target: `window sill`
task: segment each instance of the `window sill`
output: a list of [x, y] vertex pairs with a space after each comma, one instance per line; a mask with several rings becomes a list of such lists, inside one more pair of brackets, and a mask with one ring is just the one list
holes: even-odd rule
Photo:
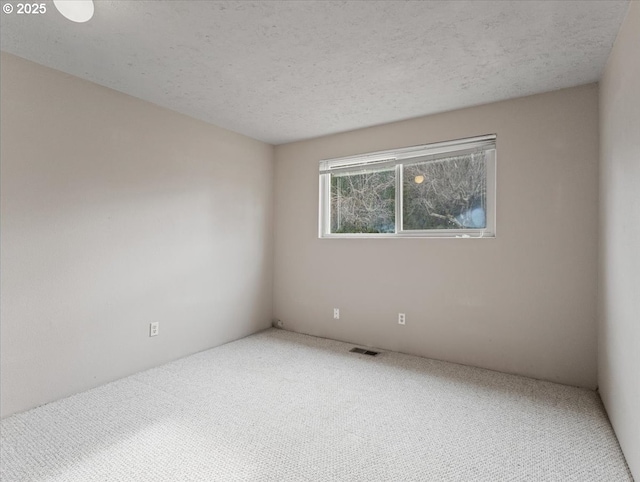
[[318, 236], [319, 239], [495, 239], [496, 237], [495, 233], [488, 233], [486, 232], [481, 234], [473, 233], [433, 233], [429, 234], [423, 233], [376, 233], [330, 234], [326, 234]]

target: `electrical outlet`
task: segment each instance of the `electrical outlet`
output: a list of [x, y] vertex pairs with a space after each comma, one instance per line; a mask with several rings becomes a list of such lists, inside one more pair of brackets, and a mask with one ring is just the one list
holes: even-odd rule
[[340, 318], [340, 312], [338, 308], [334, 308], [333, 313], [333, 318], [337, 320], [338, 319]]
[[151, 337], [158, 336], [159, 332], [159, 322], [151, 322], [149, 328], [149, 336]]
[[406, 318], [404, 313], [399, 313], [398, 316], [398, 324], [403, 325], [407, 324], [406, 323]]

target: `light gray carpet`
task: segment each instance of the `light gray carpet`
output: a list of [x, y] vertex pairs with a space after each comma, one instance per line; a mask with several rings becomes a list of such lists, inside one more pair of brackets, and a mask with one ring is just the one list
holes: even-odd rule
[[631, 476], [596, 392], [484, 370], [389, 352], [374, 358], [347, 352], [352, 345], [278, 330], [270, 330], [2, 420], [1, 481], [227, 481], [231, 480], [316, 481], [631, 481]]

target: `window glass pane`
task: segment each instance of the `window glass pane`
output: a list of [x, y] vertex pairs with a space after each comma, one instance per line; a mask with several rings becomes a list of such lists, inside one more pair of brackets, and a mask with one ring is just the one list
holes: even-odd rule
[[403, 165], [403, 230], [410, 230], [486, 228], [486, 171], [485, 152], [458, 156], [435, 161]]
[[395, 233], [395, 169], [389, 168], [374, 170], [365, 170], [331, 175], [331, 233]]

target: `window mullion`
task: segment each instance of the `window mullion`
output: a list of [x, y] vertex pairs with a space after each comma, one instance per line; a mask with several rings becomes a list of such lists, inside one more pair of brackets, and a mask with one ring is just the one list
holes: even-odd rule
[[395, 168], [396, 169], [395, 196], [395, 233], [397, 234], [402, 231], [402, 211], [403, 209], [402, 204], [403, 198], [402, 193], [403, 179], [402, 164], [397, 164]]

